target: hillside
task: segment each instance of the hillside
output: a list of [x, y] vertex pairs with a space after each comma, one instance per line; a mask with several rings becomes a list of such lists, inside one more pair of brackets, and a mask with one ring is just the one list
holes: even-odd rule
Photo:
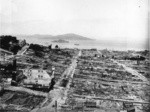
[[91, 39], [86, 37], [71, 33], [67, 34], [53, 36], [51, 35], [43, 35], [39, 34], [31, 35], [15, 35], [19, 38], [35, 38], [42, 39], [53, 40], [57, 40], [55, 39], [60, 40], [58, 39], [67, 40], [93, 40]]
[[92, 39], [82, 36], [75, 34], [69, 33], [71, 34], [68, 34], [58, 35], [54, 37], [58, 39], [71, 40], [92, 40]]

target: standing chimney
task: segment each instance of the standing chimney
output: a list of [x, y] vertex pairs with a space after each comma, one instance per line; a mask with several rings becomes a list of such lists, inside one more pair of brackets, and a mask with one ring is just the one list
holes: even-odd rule
[[16, 65], [17, 67], [16, 60], [16, 59], [13, 59], [13, 71], [16, 71]]
[[17, 76], [16, 67], [16, 59], [14, 57], [13, 62], [13, 67], [12, 76], [12, 80], [16, 81], [16, 74]]

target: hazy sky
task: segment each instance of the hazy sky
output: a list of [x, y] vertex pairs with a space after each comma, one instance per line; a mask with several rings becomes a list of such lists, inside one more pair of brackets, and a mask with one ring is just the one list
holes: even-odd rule
[[144, 41], [148, 36], [148, 0], [0, 0], [0, 33], [3, 34], [49, 34], [54, 35], [68, 33], [74, 33], [96, 39], [115, 40], [123, 41], [125, 40], [134, 42], [135, 41], [139, 42], [140, 41]]

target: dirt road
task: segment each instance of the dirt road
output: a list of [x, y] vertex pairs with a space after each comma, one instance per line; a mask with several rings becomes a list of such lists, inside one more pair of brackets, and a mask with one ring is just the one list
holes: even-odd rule
[[[128, 67], [124, 64], [120, 63], [117, 61], [113, 59], [110, 59], [114, 62], [113, 63], [119, 64], [118, 65], [123, 67], [125, 70], [126, 71], [130, 73], [135, 76], [139, 77], [139, 79], [144, 80], [142, 81], [147, 82], [148, 85], [149, 83], [146, 77], [145, 77], [141, 74], [139, 73], [135, 70], [129, 67]], [[100, 54], [102, 53], [98, 50], [96, 51]]]
[[127, 72], [131, 73], [131, 74], [139, 77], [139, 79], [143, 80], [143, 81], [148, 83], [149, 85], [149, 83], [146, 77], [145, 77], [139, 73], [135, 70], [129, 67], [128, 67], [124, 64], [120, 63], [115, 60], [112, 59], [113, 62], [118, 64], [118, 65], [123, 67]]
[[[54, 90], [53, 90], [49, 92], [47, 97], [48, 99], [50, 98], [52, 99], [51, 103], [47, 106], [39, 108], [37, 108], [31, 111], [32, 112], [54, 112], [55, 110], [55, 108], [53, 106], [55, 105], [55, 101], [57, 101], [58, 109], [60, 105], [61, 107], [61, 104], [64, 104], [67, 97], [67, 94], [70, 87], [71, 81], [73, 77], [74, 72], [77, 65], [77, 60], [80, 55], [81, 55], [81, 51], [80, 50], [77, 56], [76, 56], [72, 59], [72, 63], [65, 71], [62, 75], [62, 76], [58, 82], [56, 84]], [[63, 78], [67, 78], [68, 79], [68, 83], [66, 87], [65, 88], [60, 86], [61, 83]]]

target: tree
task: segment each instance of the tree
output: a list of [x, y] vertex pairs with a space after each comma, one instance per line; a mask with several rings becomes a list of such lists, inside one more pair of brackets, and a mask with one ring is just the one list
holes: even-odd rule
[[11, 47], [11, 51], [15, 54], [17, 54], [17, 52], [22, 48], [18, 45], [14, 45]]
[[18, 42], [17, 38], [9, 35], [3, 36], [5, 35], [1, 36], [0, 37], [0, 48], [2, 48], [6, 50], [9, 50], [11, 46], [10, 43], [14, 44], [18, 44], [19, 40]]
[[55, 49], [58, 49], [60, 47], [57, 45], [56, 44]]
[[49, 50], [53, 49], [52, 48], [52, 44], [48, 46]]
[[29, 49], [32, 49], [34, 51], [43, 51], [43, 47], [37, 44], [30, 44]]
[[0, 70], [1, 75], [0, 76], [0, 83], [2, 83], [2, 77], [3, 79], [2, 74]]

